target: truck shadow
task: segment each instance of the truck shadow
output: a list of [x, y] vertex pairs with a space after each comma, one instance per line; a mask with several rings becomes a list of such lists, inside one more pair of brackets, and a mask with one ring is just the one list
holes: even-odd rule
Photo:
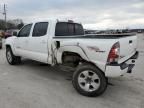
[[[26, 68], [30, 71], [28, 72], [32, 72], [37, 75], [42, 77], [43, 79], [52, 80], [56, 82], [61, 82], [62, 86], [63, 85], [62, 83], [66, 84], [65, 89], [71, 90], [69, 91], [73, 93], [74, 92], [77, 94], [73, 87], [72, 86], [71, 79], [72, 81], [72, 74], [74, 73], [70, 72], [63, 71], [57, 66], [52, 67], [49, 65], [38, 62], [30, 60], [23, 60], [23, 64], [19, 66], [22, 67]], [[141, 85], [144, 81], [143, 80], [139, 80], [143, 82], [137, 82], [135, 78], [120, 77], [120, 78], [113, 79], [109, 79], [109, 83], [106, 92], [101, 96], [97, 98], [109, 99], [109, 95], [111, 97], [113, 97], [113, 101], [115, 101], [114, 99], [122, 98], [124, 97], [120, 94], [124, 94], [129, 97], [129, 96], [136, 97], [141, 96], [139, 95], [144, 95], [140, 92], [141, 90], [141, 88], [139, 89], [136, 88]], [[136, 85], [137, 83], [137, 86], [134, 86]], [[116, 96], [119, 95], [119, 97]], [[34, 71], [31, 71], [32, 70]], [[135, 85], [134, 84], [135, 82]]]
[[41, 76], [50, 79], [48, 78], [55, 80], [61, 79], [71, 81], [72, 79], [73, 72], [69, 71], [65, 71], [63, 70], [58, 66], [51, 66], [48, 64], [46, 64], [35, 61], [25, 59], [21, 62], [23, 63], [19, 66], [27, 66], [25, 67], [32, 69], [32, 67], [35, 71], [35, 74], [37, 74]]

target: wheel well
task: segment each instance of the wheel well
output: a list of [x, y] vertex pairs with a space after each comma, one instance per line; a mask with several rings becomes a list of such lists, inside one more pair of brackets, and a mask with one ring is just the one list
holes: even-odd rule
[[66, 64], [64, 63], [71, 63], [69, 62], [74, 63], [78, 64], [75, 66], [79, 65], [80, 62], [85, 64], [89, 64], [95, 66], [97, 66], [93, 63], [85, 60], [78, 54], [73, 52], [69, 52], [65, 51], [67, 52], [63, 52], [62, 57], [62, 63]]
[[83, 60], [81, 56], [78, 54], [73, 52], [69, 52], [65, 51], [64, 53], [63, 51], [62, 58], [62, 63], [67, 65], [71, 65], [72, 67], [72, 65], [76, 67], [79, 63], [79, 62]]
[[104, 75], [105, 75], [103, 71], [95, 64], [89, 61], [84, 60], [79, 54], [72, 52], [63, 52], [62, 57], [62, 64], [66, 64], [67, 66], [76, 67], [81, 63], [84, 64], [88, 64], [93, 66], [100, 70]]
[[8, 48], [12, 48], [11, 47], [10, 45], [6, 45], [6, 49]]
[[67, 55], [76, 55], [80, 57], [80, 55], [76, 53], [67, 51], [65, 51], [64, 53], [63, 51], [62, 57], [66, 56]]

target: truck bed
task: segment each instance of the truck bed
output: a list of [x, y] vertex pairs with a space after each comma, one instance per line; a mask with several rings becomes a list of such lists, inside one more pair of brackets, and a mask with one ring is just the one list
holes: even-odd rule
[[115, 39], [124, 37], [128, 37], [136, 35], [135, 33], [125, 33], [121, 34], [95, 34], [85, 35], [85, 38], [100, 38], [113, 39], [111, 38]]
[[82, 39], [87, 38], [85, 39], [89, 38], [93, 38], [96, 39], [94, 38], [103, 39], [116, 39], [126, 37], [134, 36], [137, 34], [133, 33], [126, 33], [122, 34], [89, 34], [82, 36], [65, 36], [53, 37], [56, 38], [84, 38]]
[[[53, 37], [57, 40], [61, 41], [61, 44], [62, 46], [67, 45], [74, 45], [73, 42], [74, 42], [76, 46], [77, 44], [75, 43], [80, 43], [81, 47], [94, 46], [98, 47], [101, 51], [106, 51], [106, 54], [106, 55], [102, 55], [104, 54], [102, 53], [97, 55], [89, 53], [89, 52], [87, 52], [88, 54], [86, 55], [95, 55], [91, 58], [97, 57], [100, 58], [106, 57], [105, 60], [106, 62], [107, 58], [106, 56], [107, 55], [108, 55], [109, 51], [113, 45], [114, 43], [119, 42], [120, 46], [120, 58], [119, 63], [123, 62], [128, 59], [136, 52], [137, 42], [137, 38], [136, 34], [132, 33], [126, 33], [124, 34], [95, 34], [80, 36], [63, 36]], [[99, 57], [100, 56], [102, 57]]]

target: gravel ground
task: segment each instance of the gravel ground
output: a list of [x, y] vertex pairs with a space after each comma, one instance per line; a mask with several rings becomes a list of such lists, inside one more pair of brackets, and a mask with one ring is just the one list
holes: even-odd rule
[[144, 52], [144, 36], [141, 34], [139, 34], [138, 50], [140, 51], [140, 55], [135, 68], [134, 69], [132, 74], [126, 74], [125, 76], [118, 78], [114, 79], [110, 79], [110, 83], [112, 83], [108, 86], [107, 90], [102, 96], [93, 98], [89, 98], [81, 95], [76, 92], [71, 83], [70, 77], [70, 73], [63, 72], [58, 69], [56, 68], [58, 67], [51, 67], [32, 61], [28, 60], [24, 60], [22, 64], [17, 66], [9, 66], [5, 58], [5, 50], [0, 50], [0, 108], [144, 108]]

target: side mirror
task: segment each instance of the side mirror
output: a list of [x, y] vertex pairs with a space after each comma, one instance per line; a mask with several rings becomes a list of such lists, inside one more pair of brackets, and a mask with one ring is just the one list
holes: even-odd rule
[[18, 34], [15, 30], [13, 33], [13, 36], [17, 36]]

